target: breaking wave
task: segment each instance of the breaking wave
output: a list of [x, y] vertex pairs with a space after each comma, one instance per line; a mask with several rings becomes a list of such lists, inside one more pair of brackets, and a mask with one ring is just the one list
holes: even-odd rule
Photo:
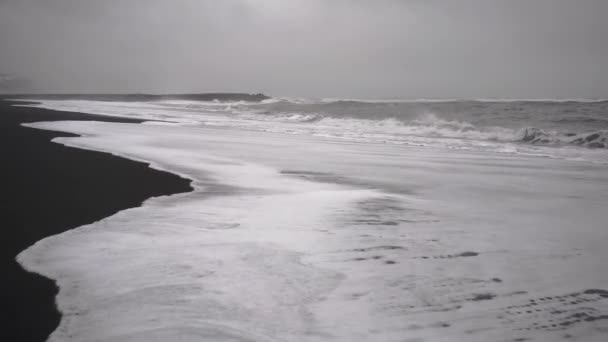
[[519, 140], [526, 143], [548, 145], [571, 145], [582, 146], [592, 148], [608, 148], [608, 130], [604, 130], [581, 133], [571, 133], [549, 132], [537, 128], [529, 127], [521, 129], [518, 133]]
[[[379, 120], [347, 117], [337, 117], [319, 113], [262, 113], [242, 112], [239, 117], [261, 121], [274, 121], [298, 123], [314, 123], [321, 129], [333, 128], [333, 130], [341, 130], [352, 133], [381, 133], [390, 135], [428, 137], [492, 141], [497, 142], [514, 142], [555, 147], [569, 145], [593, 148], [608, 148], [608, 130], [604, 130], [584, 132], [564, 132], [545, 130], [533, 127], [525, 127], [517, 129], [494, 126], [479, 127], [469, 122], [442, 119], [431, 113], [426, 113], [411, 120], [405, 120], [395, 117], [391, 117]], [[592, 119], [583, 120], [581, 121], [594, 122], [599, 121]]]
[[41, 106], [52, 109], [161, 121], [187, 125], [206, 125], [232, 127], [251, 130], [308, 135], [359, 141], [464, 149], [563, 157], [565, 155], [583, 156], [608, 162], [608, 101], [602, 100], [385, 100], [278, 98], [254, 94], [225, 94], [220, 97], [216, 94], [198, 95], [158, 96], [151, 100], [137, 96], [126, 101], [122, 98], [76, 99], [43, 99]]

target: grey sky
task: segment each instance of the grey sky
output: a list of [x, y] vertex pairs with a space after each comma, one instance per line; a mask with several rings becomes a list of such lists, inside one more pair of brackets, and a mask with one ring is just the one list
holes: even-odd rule
[[229, 91], [264, 92], [272, 95], [318, 97], [410, 98], [583, 97], [608, 97], [608, 0], [598, 0], [252, 0], [0, 0], [0, 73], [27, 79], [35, 90], [46, 92], [184, 92]]

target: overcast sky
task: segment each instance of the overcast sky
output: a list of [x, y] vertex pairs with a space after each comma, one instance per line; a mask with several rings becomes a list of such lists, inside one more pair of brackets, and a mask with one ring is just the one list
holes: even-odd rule
[[0, 73], [30, 80], [31, 89], [44, 92], [142, 92], [173, 93], [215, 91], [261, 92], [282, 96], [383, 98], [541, 98], [608, 97], [608, 0], [255, 0], [0, 0]]

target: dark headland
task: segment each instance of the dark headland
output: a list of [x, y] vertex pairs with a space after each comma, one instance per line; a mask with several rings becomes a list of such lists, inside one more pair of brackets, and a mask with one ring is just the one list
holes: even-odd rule
[[238, 102], [236, 101], [258, 102], [269, 99], [270, 97], [261, 93], [254, 94], [244, 93], [197, 93], [193, 94], [38, 94], [34, 95], [30, 94], [19, 94], [9, 95], [13, 99], [29, 99], [52, 100], [80, 100], [103, 101], [121, 101], [126, 102], [143, 101], [147, 102], [151, 101], [174, 100], [199, 101]]
[[56, 288], [54, 282], [41, 276], [24, 271], [14, 259], [17, 254], [40, 239], [104, 218], [124, 209], [137, 206], [150, 197], [190, 191], [190, 181], [168, 173], [151, 169], [145, 164], [124, 159], [104, 153], [76, 149], [50, 142], [53, 137], [73, 135], [22, 127], [20, 123], [43, 121], [72, 120], [90, 120], [137, 123], [133, 120], [47, 110], [43, 109], [11, 106], [12, 102], [0, 99], [0, 145], [2, 192], [2, 212], [0, 260], [3, 281], [0, 282], [2, 300], [0, 341], [15, 341], [19, 342], [44, 341], [59, 323], [60, 316], [55, 307]]

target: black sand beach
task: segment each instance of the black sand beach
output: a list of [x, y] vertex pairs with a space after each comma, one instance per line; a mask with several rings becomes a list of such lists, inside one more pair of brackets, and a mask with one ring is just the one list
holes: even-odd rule
[[116, 122], [139, 122], [134, 120], [104, 117], [77, 113], [59, 112], [35, 108], [13, 107], [9, 101], [0, 100], [0, 144], [2, 160], [2, 213], [3, 217], [1, 246], [2, 288], [2, 341], [45, 341], [48, 336], [58, 325], [60, 316], [55, 307], [54, 300], [57, 289], [52, 281], [38, 275], [24, 271], [14, 259], [17, 254], [40, 239], [107, 217], [120, 210], [137, 206], [150, 197], [190, 191], [189, 181], [168, 173], [151, 169], [145, 164], [116, 157], [109, 154], [76, 149], [49, 142], [54, 137], [72, 135], [23, 127], [19, 123], [43, 121], [72, 120], [92, 120]]

